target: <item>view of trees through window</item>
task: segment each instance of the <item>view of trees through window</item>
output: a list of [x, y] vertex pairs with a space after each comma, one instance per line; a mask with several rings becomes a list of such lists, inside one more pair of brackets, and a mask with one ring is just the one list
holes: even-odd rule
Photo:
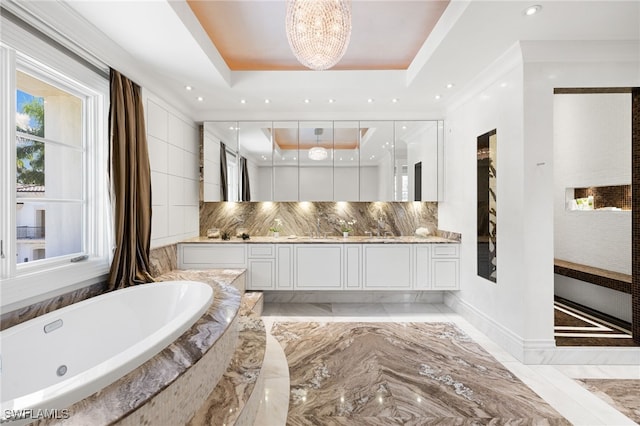
[[36, 97], [22, 91], [18, 90], [17, 95], [16, 129], [18, 133], [16, 156], [17, 164], [17, 183], [20, 185], [45, 185], [44, 163], [45, 147], [44, 142], [30, 140], [27, 135], [32, 135], [44, 138], [44, 98], [40, 97]]
[[83, 215], [86, 197], [83, 189], [84, 151], [83, 140], [83, 100], [62, 85], [58, 86], [48, 83], [48, 78], [17, 71], [15, 123], [16, 183], [16, 263], [24, 263], [82, 252], [83, 248]]

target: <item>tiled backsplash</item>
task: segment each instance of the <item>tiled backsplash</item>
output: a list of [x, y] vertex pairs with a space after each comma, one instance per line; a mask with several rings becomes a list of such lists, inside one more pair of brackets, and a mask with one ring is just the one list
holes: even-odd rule
[[594, 196], [594, 208], [615, 207], [625, 210], [631, 210], [632, 206], [632, 196], [631, 185], [619, 185], [615, 186], [607, 186], [583, 188], [574, 188], [574, 198], [585, 198], [589, 196]]
[[281, 234], [303, 236], [316, 231], [317, 218], [320, 218], [320, 231], [329, 235], [341, 235], [339, 220], [356, 220], [352, 235], [363, 235], [367, 230], [376, 234], [378, 218], [382, 218], [384, 222], [383, 231], [391, 232], [395, 236], [407, 236], [414, 235], [415, 230], [420, 227], [427, 227], [434, 236], [437, 230], [437, 203], [433, 202], [243, 202], [239, 203], [229, 202], [209, 202], [201, 204], [200, 215], [200, 236], [206, 236], [207, 229], [215, 228], [235, 234], [238, 228], [246, 228], [249, 235], [264, 236], [269, 235], [269, 229], [278, 218], [283, 224]]

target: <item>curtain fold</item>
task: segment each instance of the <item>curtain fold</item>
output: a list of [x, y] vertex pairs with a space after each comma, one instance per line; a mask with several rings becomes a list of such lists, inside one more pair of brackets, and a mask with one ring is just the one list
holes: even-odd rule
[[111, 68], [110, 75], [109, 146], [110, 167], [109, 176], [112, 191], [111, 198], [114, 214], [115, 240], [116, 247], [108, 279], [108, 286], [111, 290], [154, 281], [150, 274], [149, 254], [151, 234], [151, 191], [150, 168], [145, 127], [141, 87]]
[[240, 163], [242, 180], [241, 195], [240, 201], [251, 201], [250, 187], [248, 167], [247, 161], [245, 157], [240, 157]]
[[225, 145], [221, 140], [220, 145], [220, 171], [221, 201], [228, 201], [228, 181], [227, 177], [228, 175], [226, 153], [226, 147]]

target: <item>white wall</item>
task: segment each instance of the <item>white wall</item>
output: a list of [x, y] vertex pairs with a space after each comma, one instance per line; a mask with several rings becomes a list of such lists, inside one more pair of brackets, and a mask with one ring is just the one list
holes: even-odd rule
[[145, 90], [143, 94], [151, 171], [152, 189], [152, 225], [151, 248], [174, 243], [199, 234], [199, 131], [196, 124], [149, 91]]
[[631, 184], [631, 93], [621, 94], [559, 94], [554, 96], [554, 194], [555, 258], [631, 275], [631, 211], [570, 211], [565, 206], [565, 196], [567, 188]]
[[205, 201], [219, 201], [223, 198], [221, 196], [220, 175], [220, 139], [213, 134], [209, 126], [205, 122], [203, 133], [203, 196]]
[[[520, 360], [529, 363], [553, 362], [555, 353], [553, 338], [553, 98], [553, 87], [583, 87], [638, 86], [638, 44], [623, 42], [566, 42], [523, 42], [499, 59], [479, 77], [475, 84], [467, 88], [447, 114], [445, 141], [446, 198], [439, 206], [439, 228], [462, 232], [461, 259], [461, 292], [447, 297], [447, 302]], [[498, 160], [497, 217], [498, 283], [494, 284], [476, 276], [476, 216], [469, 211], [475, 211], [476, 172], [475, 146], [477, 136], [497, 128]]]

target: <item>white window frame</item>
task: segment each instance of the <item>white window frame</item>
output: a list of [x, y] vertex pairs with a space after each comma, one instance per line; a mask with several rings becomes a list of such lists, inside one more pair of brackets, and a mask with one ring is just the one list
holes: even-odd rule
[[[2, 38], [0, 42], [0, 93], [2, 105], [0, 116], [0, 206], [0, 235], [4, 257], [0, 256], [0, 306], [5, 313], [51, 297], [105, 280], [111, 260], [112, 230], [110, 222], [111, 212], [108, 199], [108, 149], [107, 120], [109, 96], [109, 81], [103, 76], [99, 75], [41, 39], [2, 17]], [[16, 182], [15, 169], [16, 159], [15, 142], [16, 74], [17, 70], [25, 71], [39, 78], [48, 76], [43, 81], [59, 86], [84, 99], [83, 117], [84, 121], [83, 136], [85, 149], [84, 182], [84, 197], [86, 205], [83, 217], [83, 253], [90, 257], [82, 262], [69, 262], [74, 255], [56, 257], [18, 266], [15, 258], [16, 230]]]

